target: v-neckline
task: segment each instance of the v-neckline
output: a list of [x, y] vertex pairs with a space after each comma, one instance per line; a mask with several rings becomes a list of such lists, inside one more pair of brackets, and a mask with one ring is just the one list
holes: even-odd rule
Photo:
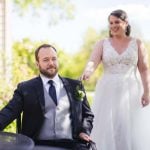
[[108, 41], [113, 50], [118, 56], [122, 56], [123, 54], [127, 52], [131, 42], [132, 42], [133, 38], [131, 38], [128, 43], [126, 47], [127, 48], [123, 48], [125, 49], [120, 53], [118, 53], [118, 52], [114, 46], [112, 44], [109, 38]]

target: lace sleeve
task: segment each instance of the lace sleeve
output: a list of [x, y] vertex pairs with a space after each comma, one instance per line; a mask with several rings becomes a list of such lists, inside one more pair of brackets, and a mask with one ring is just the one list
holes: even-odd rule
[[98, 41], [94, 46], [94, 48], [92, 52], [89, 60], [86, 66], [86, 69], [84, 69], [88, 72], [91, 72], [92, 73], [97, 67], [101, 62], [102, 57], [103, 45], [103, 39], [102, 41]]

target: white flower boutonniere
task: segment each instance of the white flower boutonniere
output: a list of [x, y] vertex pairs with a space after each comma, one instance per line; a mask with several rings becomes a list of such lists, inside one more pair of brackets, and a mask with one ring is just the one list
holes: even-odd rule
[[77, 85], [75, 94], [76, 98], [80, 101], [83, 101], [83, 99], [85, 96], [85, 92], [81, 90], [79, 86], [78, 87]]

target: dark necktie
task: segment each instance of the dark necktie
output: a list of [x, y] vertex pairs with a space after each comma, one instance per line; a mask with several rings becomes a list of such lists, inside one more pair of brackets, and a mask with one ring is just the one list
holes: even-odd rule
[[49, 80], [48, 82], [50, 85], [49, 90], [49, 94], [53, 100], [56, 105], [57, 105], [57, 101], [56, 92], [55, 86], [53, 84], [53, 80]]

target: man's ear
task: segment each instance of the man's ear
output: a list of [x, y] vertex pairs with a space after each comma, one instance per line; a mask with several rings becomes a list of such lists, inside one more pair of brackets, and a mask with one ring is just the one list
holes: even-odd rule
[[39, 68], [39, 64], [37, 60], [36, 63], [37, 68]]

